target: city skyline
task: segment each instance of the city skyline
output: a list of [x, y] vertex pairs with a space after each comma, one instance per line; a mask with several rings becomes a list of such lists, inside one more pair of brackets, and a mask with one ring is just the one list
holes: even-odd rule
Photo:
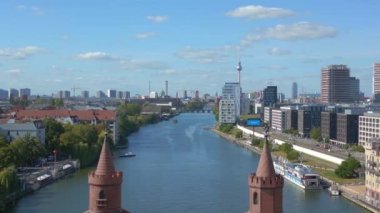
[[246, 1], [223, 2], [217, 1], [195, 1], [179, 3], [167, 0], [157, 4], [153, 1], [115, 1], [111, 4], [103, 4], [99, 1], [63, 2], [55, 2], [9, 1], [1, 3], [0, 16], [3, 20], [2, 37], [0, 41], [0, 87], [4, 89], [24, 87], [31, 88], [34, 94], [49, 94], [59, 90], [70, 90], [73, 86], [78, 86], [93, 93], [100, 89], [113, 88], [117, 90], [127, 90], [134, 94], [148, 94], [148, 80], [154, 92], [165, 88], [164, 81], [169, 80], [169, 95], [175, 96], [176, 92], [198, 89], [203, 93], [211, 93], [220, 92], [224, 82], [236, 81], [236, 64], [240, 59], [244, 67], [242, 71], [242, 87], [244, 92], [262, 90], [271, 82], [289, 98], [291, 93], [290, 87], [293, 81], [298, 82], [298, 92], [303, 93], [320, 92], [320, 69], [331, 64], [346, 64], [351, 70], [351, 75], [361, 80], [360, 90], [370, 97], [372, 90], [372, 82], [373, 64], [380, 61], [378, 47], [380, 43], [376, 23], [380, 1], [369, 0], [366, 4], [354, 1], [337, 1], [324, 4], [319, 1], [297, 2], [259, 1], [254, 2]]

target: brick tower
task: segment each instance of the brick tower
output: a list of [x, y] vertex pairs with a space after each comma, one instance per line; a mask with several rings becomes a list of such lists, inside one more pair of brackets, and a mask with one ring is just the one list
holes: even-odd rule
[[106, 141], [107, 136], [105, 136], [104, 142], [102, 148], [97, 167], [95, 171], [91, 171], [88, 176], [89, 190], [89, 209], [84, 212], [87, 213], [127, 213], [129, 212], [121, 208], [121, 185], [123, 177], [123, 173], [115, 170], [110, 149], [107, 140]]
[[283, 177], [275, 173], [275, 172], [271, 155], [267, 139], [263, 148], [258, 167], [256, 172], [249, 175], [248, 181], [250, 198], [249, 203], [249, 211], [246, 213], [283, 213], [282, 202], [282, 190], [284, 182]]

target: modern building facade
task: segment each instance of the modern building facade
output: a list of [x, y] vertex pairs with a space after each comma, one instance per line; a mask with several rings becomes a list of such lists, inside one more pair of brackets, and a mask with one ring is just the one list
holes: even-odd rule
[[366, 172], [365, 176], [366, 196], [366, 201], [371, 205], [380, 209], [380, 138], [372, 138], [372, 139], [366, 142], [365, 143], [365, 164]]
[[292, 85], [292, 99], [297, 99], [298, 97], [298, 86], [296, 82], [293, 82]]
[[355, 77], [350, 77], [350, 69], [345, 65], [331, 65], [321, 70], [321, 103], [356, 103], [359, 99], [359, 79], [353, 78]]
[[380, 63], [375, 63], [373, 66], [373, 95], [376, 99], [380, 99]]
[[110, 98], [116, 98], [117, 94], [117, 91], [113, 89], [108, 89], [107, 92], [107, 97]]
[[10, 100], [12, 98], [19, 98], [19, 91], [17, 89], [11, 88], [9, 90], [9, 96]]
[[285, 110], [285, 120], [286, 118], [285, 126], [285, 130], [296, 129], [298, 129], [298, 110], [292, 109], [288, 109], [290, 110]]
[[232, 124], [236, 122], [236, 112], [235, 108], [236, 108], [235, 104], [236, 104], [234, 100], [230, 99], [221, 99], [219, 103], [219, 122], [222, 123], [230, 123]]
[[31, 89], [27, 88], [21, 88], [19, 91], [19, 93], [20, 97], [28, 99], [26, 98], [29, 98], [31, 95]]
[[264, 106], [271, 106], [273, 107], [277, 102], [277, 86], [268, 86], [264, 89], [263, 94], [263, 102]]
[[264, 122], [268, 124], [270, 126], [271, 126], [272, 116], [272, 108], [270, 107], [264, 107]]
[[371, 140], [369, 139], [376, 138], [380, 138], [380, 114], [378, 113], [364, 113], [364, 115], [360, 116], [359, 117], [359, 145], [363, 146], [367, 145], [365, 144]]
[[333, 112], [321, 112], [321, 136], [324, 140], [331, 139], [336, 139], [337, 137], [337, 114]]
[[7, 90], [1, 89], [0, 90], [0, 100], [7, 100], [9, 97], [9, 92]]
[[105, 98], [106, 96], [105, 92], [104, 92], [100, 90], [96, 92], [96, 98]]
[[89, 91], [85, 90], [81, 92], [81, 97], [84, 98], [89, 98], [90, 94]]
[[286, 127], [285, 128], [286, 120], [286, 115], [284, 110], [278, 109], [272, 109], [271, 124], [272, 129], [274, 129], [282, 132]]
[[[240, 117], [241, 103], [241, 91], [240, 84], [236, 82], [226, 82], [222, 90], [222, 99], [219, 106], [219, 121], [223, 123], [222, 121], [225, 120], [223, 117], [224, 116], [230, 117], [230, 115], [235, 115], [235, 120], [231, 123], [235, 123], [238, 118]], [[232, 105], [231, 101], [235, 102]], [[232, 120], [227, 119], [227, 120], [232, 121]], [[232, 122], [227, 122], [230, 123]]]
[[311, 122], [311, 111], [307, 110], [298, 110], [298, 130], [299, 134], [303, 137], [309, 137], [310, 135], [311, 127], [312, 129]]
[[358, 138], [359, 132], [358, 134], [359, 124], [359, 115], [350, 114], [338, 113], [337, 114], [337, 122], [336, 126], [337, 130], [337, 137], [335, 142], [341, 145], [348, 144], [358, 144]]

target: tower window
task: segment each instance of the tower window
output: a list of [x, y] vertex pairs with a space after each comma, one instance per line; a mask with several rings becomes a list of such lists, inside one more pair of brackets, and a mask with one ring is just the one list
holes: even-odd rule
[[106, 207], [107, 205], [107, 200], [105, 192], [102, 190], [99, 192], [99, 196], [97, 202], [98, 207]]
[[254, 205], [258, 204], [258, 198], [259, 200], [258, 196], [258, 193], [256, 192], [254, 192], [253, 197], [253, 203]]

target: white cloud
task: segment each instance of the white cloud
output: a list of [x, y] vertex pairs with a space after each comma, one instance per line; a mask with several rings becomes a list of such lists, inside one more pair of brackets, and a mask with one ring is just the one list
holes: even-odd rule
[[147, 16], [146, 19], [152, 22], [157, 23], [161, 23], [166, 21], [170, 18], [167, 16]]
[[275, 47], [273, 48], [271, 48], [268, 50], [268, 54], [278, 56], [288, 55], [292, 53], [290, 52], [292, 51], [288, 50]]
[[156, 35], [156, 33], [154, 32], [142, 32], [144, 33], [139, 33], [134, 36], [138, 39], [144, 39], [152, 37]]
[[256, 31], [256, 32], [249, 34], [243, 39], [241, 41], [241, 45], [248, 46], [257, 41], [268, 39], [289, 41], [306, 40], [318, 39], [327, 38], [332, 38], [336, 37], [338, 33], [336, 29], [330, 26], [326, 26], [318, 24], [307, 22], [300, 22], [295, 24], [289, 25], [282, 25], [280, 24], [273, 27], [268, 28]]
[[285, 9], [279, 8], [275, 8], [265, 7], [258, 5], [247, 5], [249, 6], [245, 6], [237, 8], [231, 11], [227, 12], [227, 16], [238, 18], [258, 19], [262, 19], [277, 18], [294, 16], [295, 14], [293, 11]]
[[200, 63], [219, 63], [224, 62], [224, 59], [226, 56], [223, 50], [215, 49], [195, 49], [191, 47], [186, 47], [186, 48], [180, 51], [180, 52], [176, 54], [181, 58]]
[[4, 71], [7, 73], [14, 74], [18, 74], [22, 73], [21, 69], [12, 69]]
[[32, 56], [43, 51], [43, 48], [42, 48], [35, 46], [25, 46], [27, 47], [19, 48], [6, 48], [0, 49], [0, 57], [6, 57], [14, 59], [24, 59], [28, 57]]
[[114, 58], [109, 54], [104, 52], [96, 51], [95, 52], [91, 52], [81, 53], [77, 55], [77, 58], [83, 60], [110, 60]]
[[17, 5], [16, 8], [19, 11], [31, 13], [31, 14], [36, 15], [38, 16], [46, 14], [45, 13], [45, 11], [39, 7], [35, 6], [31, 6], [20, 4], [21, 5]]
[[158, 61], [139, 60], [133, 59], [127, 59], [120, 61], [120, 65], [121, 64], [123, 69], [130, 70], [168, 70], [169, 68], [169, 66], [165, 63]]

